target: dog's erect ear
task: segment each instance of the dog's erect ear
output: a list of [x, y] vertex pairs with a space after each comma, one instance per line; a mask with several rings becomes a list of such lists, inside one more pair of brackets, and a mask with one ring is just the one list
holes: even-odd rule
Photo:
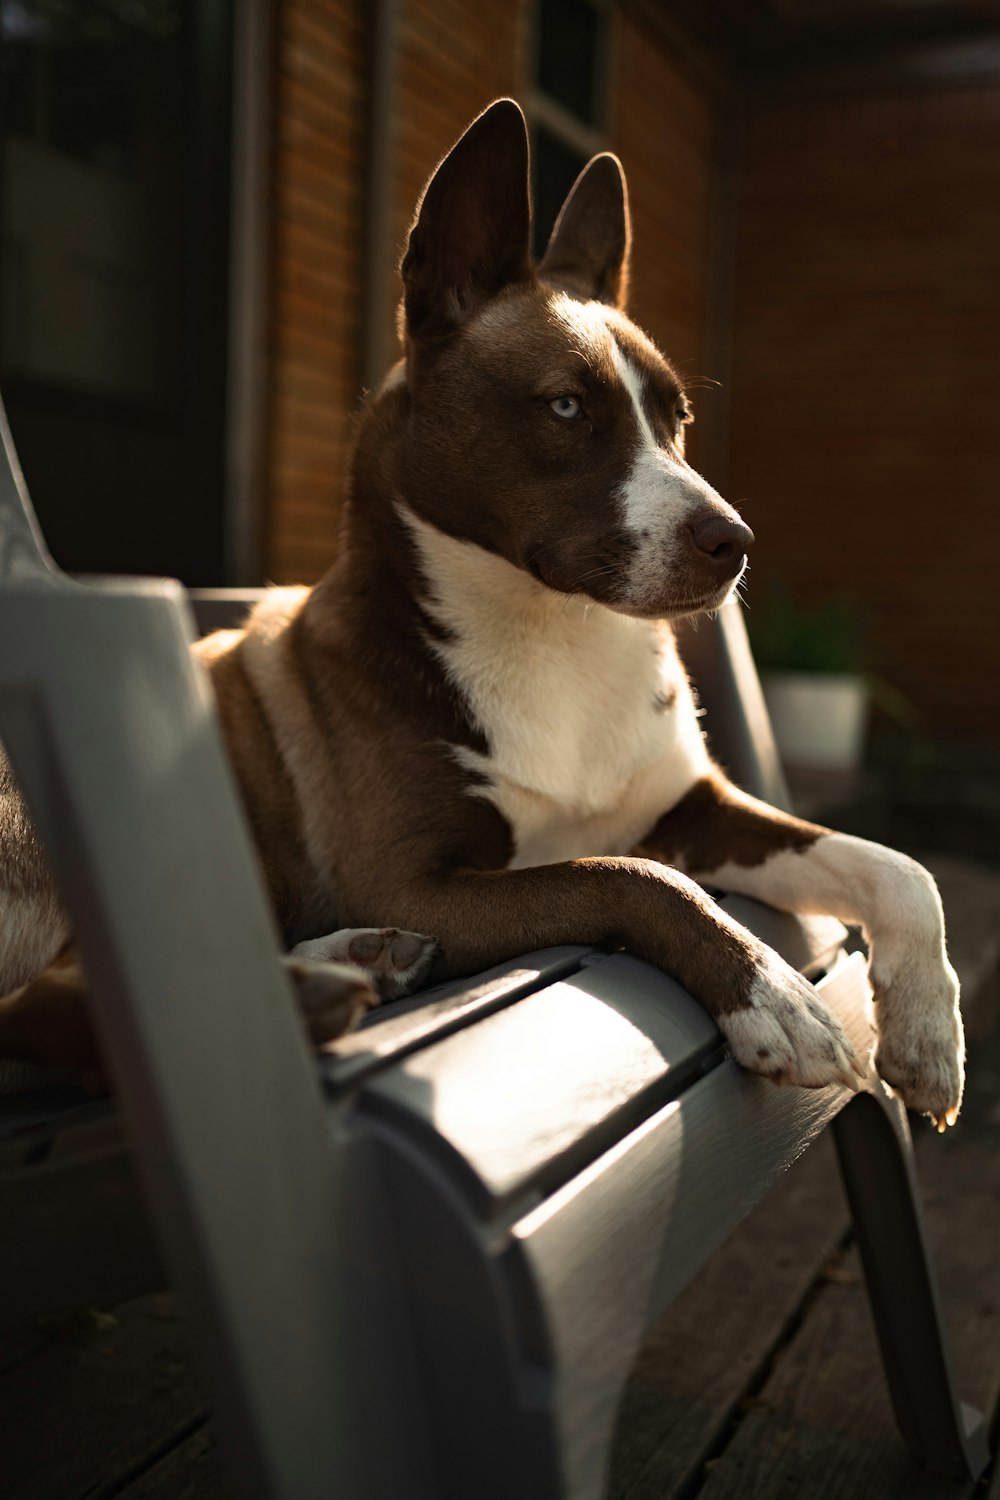
[[627, 188], [621, 163], [612, 153], [603, 153], [594, 157], [581, 173], [561, 209], [539, 269], [541, 276], [548, 282], [575, 295], [623, 308], [626, 302], [631, 235]]
[[433, 336], [454, 330], [507, 284], [534, 279], [529, 252], [528, 141], [523, 113], [513, 100], [502, 99], [489, 106], [468, 128], [431, 177], [420, 200], [401, 267], [406, 328], [411, 336]]

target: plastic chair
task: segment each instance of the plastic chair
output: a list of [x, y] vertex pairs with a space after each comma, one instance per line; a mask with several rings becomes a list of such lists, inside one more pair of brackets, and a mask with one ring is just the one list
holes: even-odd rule
[[[799, 1153], [832, 1121], [900, 1429], [918, 1459], [936, 1468], [976, 1477], [988, 1461], [982, 1418], [957, 1403], [920, 1222], [905, 1115], [873, 1075], [868, 1092], [776, 1090], [727, 1059], [714, 1024], [675, 982], [629, 956], [573, 947], [533, 954], [395, 1007], [315, 1061], [303, 1040], [204, 681], [187, 653], [195, 623], [183, 589], [169, 581], [72, 582], [47, 557], [0, 410], [0, 732], [82, 948], [119, 1105], [81, 1105], [72, 1092], [9, 1099], [0, 1191], [7, 1210], [0, 1259], [7, 1310], [124, 1298], [169, 1276], [196, 1314], [238, 1493], [298, 1500], [332, 1496], [579, 1500], [600, 1496], [618, 1397], [646, 1328]], [[719, 755], [750, 790], [781, 800], [780, 774], [741, 620], [734, 609], [684, 639]], [[868, 1036], [863, 959], [843, 954], [838, 924], [803, 922], [736, 899], [728, 907], [812, 976], [859, 1044]], [[212, 596], [203, 608], [218, 619], [232, 601]]]

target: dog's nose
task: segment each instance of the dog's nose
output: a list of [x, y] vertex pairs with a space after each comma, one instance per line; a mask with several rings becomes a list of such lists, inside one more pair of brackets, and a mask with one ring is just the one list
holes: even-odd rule
[[730, 518], [717, 513], [711, 513], [688, 526], [696, 551], [716, 565], [720, 575], [735, 574], [740, 566], [742, 558], [754, 541], [753, 533], [747, 525], [737, 518]]

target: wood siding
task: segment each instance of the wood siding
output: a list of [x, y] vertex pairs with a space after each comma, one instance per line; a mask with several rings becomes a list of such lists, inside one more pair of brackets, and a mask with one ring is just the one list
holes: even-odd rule
[[852, 100], [828, 99], [761, 109], [747, 123], [739, 182], [734, 370], [729, 487], [757, 533], [750, 603], [768, 577], [783, 573], [803, 603], [839, 592], [856, 596], [869, 623], [874, 665], [922, 710], [926, 728], [945, 738], [1000, 738], [1000, 677], [995, 664], [1000, 617], [996, 562], [1000, 541], [996, 462], [1000, 372], [1000, 89], [994, 85]]
[[335, 552], [344, 469], [360, 384], [362, 257], [364, 213], [367, 9], [362, 0], [282, 0], [277, 9], [274, 165], [268, 502], [265, 515], [264, 554], [268, 579], [276, 581], [312, 581], [327, 567]]
[[[634, 237], [630, 313], [689, 381], [720, 373], [706, 368], [705, 337], [710, 256], [712, 192], [718, 112], [708, 94], [693, 83], [661, 37], [626, 13], [619, 19], [616, 124], [612, 145], [622, 160], [628, 178]], [[697, 424], [692, 433], [692, 461], [697, 461]]]

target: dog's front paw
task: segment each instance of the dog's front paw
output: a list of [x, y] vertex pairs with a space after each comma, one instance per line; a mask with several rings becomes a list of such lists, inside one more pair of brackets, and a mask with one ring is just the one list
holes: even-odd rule
[[292, 956], [286, 956], [284, 962], [286, 970], [293, 982], [300, 1011], [311, 1040], [317, 1047], [334, 1040], [355, 1026], [365, 1013], [378, 1003], [378, 997], [367, 974], [354, 965], [313, 960], [301, 961]]
[[716, 1017], [736, 1059], [750, 1071], [767, 1076], [776, 1082], [818, 1088], [839, 1082], [854, 1091], [867, 1073], [839, 1022], [818, 997], [813, 986], [772, 951], [763, 947], [757, 959], [757, 973], [745, 1006]]
[[965, 1049], [957, 976], [948, 961], [931, 954], [922, 962], [912, 960], [888, 972], [876, 956], [871, 972], [878, 1037], [875, 1062], [879, 1074], [910, 1110], [930, 1116], [939, 1131], [956, 1122], [963, 1094]]
[[415, 991], [425, 979], [438, 948], [437, 941], [431, 937], [390, 927], [382, 928], [345, 929], [318, 939], [300, 942], [292, 951], [294, 957], [312, 962], [329, 961], [355, 965], [365, 971], [372, 981], [380, 998], [387, 1000], [399, 998]]

